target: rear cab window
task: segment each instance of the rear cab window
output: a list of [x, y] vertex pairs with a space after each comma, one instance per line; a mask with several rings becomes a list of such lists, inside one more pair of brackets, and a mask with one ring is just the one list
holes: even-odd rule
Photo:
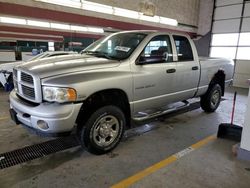
[[178, 61], [192, 61], [194, 60], [192, 48], [189, 41], [186, 37], [182, 36], [175, 35], [173, 36], [176, 48], [177, 53]]

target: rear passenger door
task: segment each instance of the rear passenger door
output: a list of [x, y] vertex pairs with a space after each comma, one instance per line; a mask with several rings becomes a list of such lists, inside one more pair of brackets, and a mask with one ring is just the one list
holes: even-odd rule
[[175, 84], [177, 95], [179, 100], [184, 100], [193, 97], [197, 89], [199, 81], [200, 73], [198, 59], [194, 59], [197, 55], [192, 52], [194, 52], [193, 48], [195, 48], [190, 42], [188, 38], [184, 36], [174, 35], [173, 36], [173, 37], [177, 53], [177, 54], [176, 75]]

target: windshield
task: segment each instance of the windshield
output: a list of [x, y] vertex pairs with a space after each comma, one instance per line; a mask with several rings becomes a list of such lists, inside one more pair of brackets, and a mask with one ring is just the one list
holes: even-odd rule
[[116, 34], [113, 34], [97, 41], [85, 49], [81, 52], [89, 55], [93, 55], [98, 57], [102, 57], [110, 59], [115, 59], [120, 60], [128, 58], [140, 43], [144, 38], [145, 38], [146, 34], [140, 33], [120, 33]]

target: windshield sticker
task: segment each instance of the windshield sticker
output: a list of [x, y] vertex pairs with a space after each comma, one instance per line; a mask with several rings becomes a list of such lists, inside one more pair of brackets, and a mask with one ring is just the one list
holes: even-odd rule
[[117, 46], [116, 45], [115, 50], [127, 52], [132, 48], [130, 48], [122, 46]]

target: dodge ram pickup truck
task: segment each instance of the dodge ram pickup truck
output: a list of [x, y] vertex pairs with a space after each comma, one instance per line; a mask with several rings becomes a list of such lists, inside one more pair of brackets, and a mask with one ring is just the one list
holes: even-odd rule
[[199, 58], [194, 43], [188, 35], [176, 33], [169, 33], [153, 31], [142, 31], [138, 30], [114, 33], [95, 42], [85, 49], [81, 54], [62, 56], [23, 63], [15, 67], [13, 72], [15, 89], [10, 94], [10, 113], [12, 118], [17, 124], [21, 124], [40, 132], [49, 134], [70, 132], [75, 129], [82, 145], [89, 151], [96, 154], [103, 154], [115, 148], [122, 138], [125, 129], [130, 128], [133, 121], [141, 121], [167, 113], [174, 109], [165, 106], [181, 101], [186, 105], [189, 98], [200, 97], [201, 108], [207, 112], [214, 112], [217, 108], [224, 93], [224, 89], [232, 80], [234, 68], [233, 60], [214, 58]]

